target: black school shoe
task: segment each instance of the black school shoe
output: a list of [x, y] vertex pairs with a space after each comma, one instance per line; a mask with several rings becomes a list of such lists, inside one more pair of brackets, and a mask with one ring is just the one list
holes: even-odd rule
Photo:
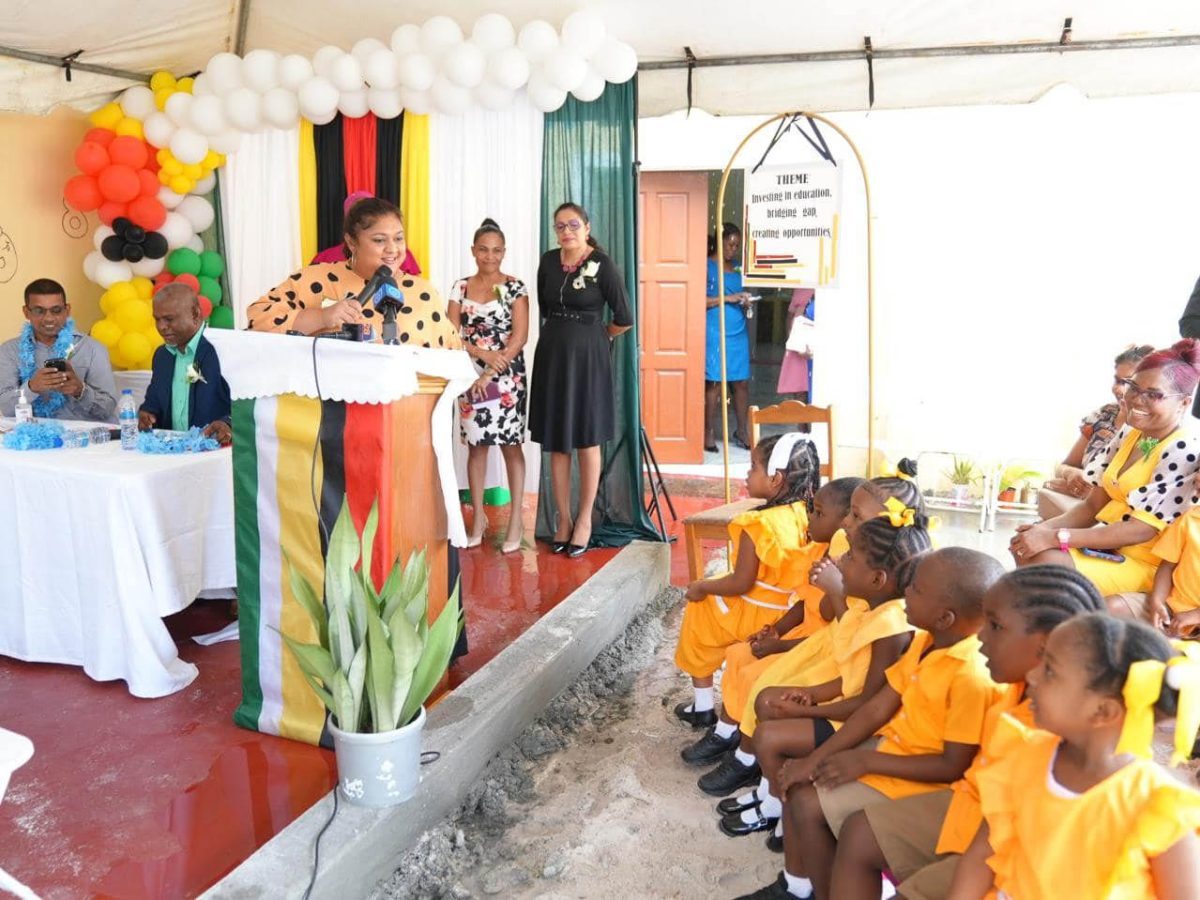
[[779, 818], [766, 818], [759, 814], [755, 822], [751, 823], [744, 822], [740, 814], [722, 816], [719, 825], [720, 830], [729, 837], [739, 837], [769, 830], [773, 832]]
[[784, 841], [783, 837], [772, 832], [767, 838], [765, 843], [768, 850], [774, 853], [784, 853]]
[[794, 896], [788, 893], [786, 880], [782, 871], [775, 882], [750, 894], [740, 896], [734, 900], [795, 900]]
[[730, 738], [722, 738], [716, 735], [715, 729], [710, 729], [702, 738], [682, 750], [681, 755], [682, 759], [690, 765], [705, 766], [711, 765], [717, 762], [728, 752], [737, 748], [740, 742], [739, 734], [735, 732]]
[[717, 797], [726, 797], [742, 788], [757, 783], [761, 778], [761, 769], [757, 762], [747, 766], [740, 763], [733, 752], [729, 752], [717, 767], [700, 778], [697, 783], [699, 788], [705, 793]]
[[716, 724], [717, 716], [715, 709], [702, 712], [696, 712], [690, 709], [692, 703], [680, 703], [674, 707], [674, 713], [676, 717], [693, 728], [710, 728]]
[[740, 803], [737, 796], [729, 797], [719, 802], [716, 808], [719, 815], [723, 816], [736, 815], [746, 810], [759, 806], [761, 801], [757, 793], [757, 787], [751, 791], [752, 799], [750, 803]]

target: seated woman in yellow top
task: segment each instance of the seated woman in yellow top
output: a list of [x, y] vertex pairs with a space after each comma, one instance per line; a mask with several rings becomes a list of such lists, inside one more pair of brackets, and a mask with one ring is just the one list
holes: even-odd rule
[[1200, 498], [1192, 481], [1200, 466], [1200, 439], [1187, 428], [1192, 398], [1200, 373], [1200, 343], [1188, 338], [1142, 359], [1126, 388], [1127, 423], [1106, 450], [1091, 459], [1084, 474], [1094, 486], [1084, 503], [1066, 513], [1040, 523], [1019, 526], [1009, 546], [1017, 565], [1044, 563], [1073, 566], [1094, 583], [1105, 597], [1127, 592], [1149, 592], [1159, 562], [1152, 549], [1160, 533]]
[[349, 322], [373, 326], [378, 341], [382, 330], [383, 315], [369, 305], [362, 307], [355, 298], [381, 264], [397, 273], [397, 286], [403, 297], [403, 305], [397, 316], [397, 335], [401, 343], [431, 348], [456, 349], [462, 347], [458, 331], [449, 320], [438, 292], [427, 280], [399, 271], [407, 253], [402, 216], [398, 208], [386, 200], [371, 198], [356, 202], [345, 218], [345, 240], [351, 255], [347, 261], [309, 265], [271, 290], [247, 309], [250, 330], [281, 332], [298, 331], [307, 335], [337, 330]]

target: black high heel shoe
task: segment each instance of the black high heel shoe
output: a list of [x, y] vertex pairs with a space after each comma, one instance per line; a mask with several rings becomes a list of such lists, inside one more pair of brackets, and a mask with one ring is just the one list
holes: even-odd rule
[[568, 541], [553, 541], [551, 544], [552, 553], [557, 554], [562, 554], [567, 552], [569, 548], [573, 546]]
[[584, 545], [568, 544], [566, 552], [568, 557], [574, 559], [582, 556], [588, 551], [588, 546]]

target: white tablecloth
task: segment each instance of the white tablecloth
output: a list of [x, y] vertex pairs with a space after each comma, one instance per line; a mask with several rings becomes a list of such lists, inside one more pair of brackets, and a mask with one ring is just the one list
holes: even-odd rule
[[197, 667], [181, 660], [161, 618], [186, 608], [202, 589], [224, 588], [236, 584], [231, 459], [228, 449], [193, 455], [156, 456], [124, 451], [116, 441], [80, 449], [17, 452], [0, 448], [0, 653], [25, 660], [79, 665], [95, 680], [124, 679], [135, 697], [160, 697], [182, 689], [196, 677]]

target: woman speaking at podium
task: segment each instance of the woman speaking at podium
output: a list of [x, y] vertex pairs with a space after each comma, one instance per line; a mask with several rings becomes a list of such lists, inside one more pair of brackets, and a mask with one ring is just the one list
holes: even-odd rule
[[440, 296], [428, 280], [399, 271], [407, 253], [402, 217], [399, 209], [386, 200], [371, 198], [354, 203], [346, 217], [344, 229], [349, 258], [343, 262], [313, 264], [302, 269], [249, 306], [247, 313], [250, 330], [279, 332], [296, 331], [306, 335], [339, 330], [343, 324], [363, 324], [373, 328], [378, 341], [384, 317], [368, 304], [364, 309], [355, 298], [381, 265], [386, 265], [396, 274], [396, 282], [404, 302], [397, 316], [397, 336], [400, 342], [435, 349], [459, 349], [462, 343], [457, 331], [448, 319]]

